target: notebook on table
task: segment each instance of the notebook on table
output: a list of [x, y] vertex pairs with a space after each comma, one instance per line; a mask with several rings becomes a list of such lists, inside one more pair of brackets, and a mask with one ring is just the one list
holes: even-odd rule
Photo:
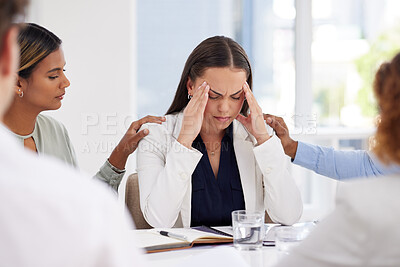
[[[212, 233], [199, 230], [191, 228], [155, 228], [147, 230], [133, 230], [132, 233], [139, 247], [144, 249], [148, 253], [167, 251], [171, 250], [191, 248], [194, 244], [208, 244], [229, 243], [233, 242], [232, 237], [225, 235]], [[177, 236], [183, 237], [185, 238], [176, 238], [160, 234], [161, 231], [170, 233]]]

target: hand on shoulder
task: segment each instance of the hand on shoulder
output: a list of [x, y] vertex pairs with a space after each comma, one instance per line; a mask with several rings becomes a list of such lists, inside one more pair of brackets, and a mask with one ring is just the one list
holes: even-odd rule
[[294, 159], [296, 155], [298, 143], [299, 142], [295, 141], [290, 137], [288, 128], [286, 124], [283, 119], [283, 118], [276, 116], [268, 114], [263, 114], [263, 116], [267, 124], [272, 128], [273, 128], [276, 134], [281, 141], [285, 154]]
[[149, 129], [144, 129], [140, 131], [139, 130], [143, 124], [148, 123], [156, 123], [161, 124], [166, 120], [165, 117], [151, 116], [149, 115], [145, 117], [131, 123], [131, 124], [127, 131], [111, 154], [109, 158], [109, 162], [114, 166], [119, 169], [124, 169], [128, 157], [135, 151], [138, 146], [139, 141], [149, 133]]

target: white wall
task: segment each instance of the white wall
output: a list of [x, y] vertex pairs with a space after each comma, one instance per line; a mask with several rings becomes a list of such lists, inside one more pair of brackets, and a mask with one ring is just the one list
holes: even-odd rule
[[[72, 84], [66, 91], [62, 106], [58, 111], [48, 113], [65, 124], [68, 130], [76, 151], [80, 168], [93, 176], [107, 158], [116, 144], [125, 132], [125, 119], [128, 127], [136, 111], [135, 93], [136, 83], [136, 66], [134, 65], [136, 53], [135, 28], [135, 1], [121, 0], [106, 1], [98, 0], [32, 0], [27, 21], [37, 23], [52, 31], [62, 39], [66, 62], [66, 74]], [[128, 167], [128, 173], [135, 171], [135, 161], [131, 158]], [[93, 125], [86, 127], [88, 122]]]

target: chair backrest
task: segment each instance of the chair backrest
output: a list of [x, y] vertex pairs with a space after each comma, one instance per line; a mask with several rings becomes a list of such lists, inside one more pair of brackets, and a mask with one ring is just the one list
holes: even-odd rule
[[136, 173], [129, 175], [126, 185], [125, 197], [125, 201], [128, 209], [133, 219], [137, 229], [147, 229], [152, 228], [145, 220], [140, 207], [140, 198], [139, 191], [138, 174]]
[[265, 212], [265, 223], [274, 223], [270, 218], [266, 210]]

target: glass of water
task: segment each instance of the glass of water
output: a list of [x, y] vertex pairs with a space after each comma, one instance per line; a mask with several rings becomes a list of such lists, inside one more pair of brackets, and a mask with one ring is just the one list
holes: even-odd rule
[[313, 224], [304, 224], [306, 225], [294, 226], [283, 226], [275, 228], [275, 245], [278, 251], [279, 258], [289, 254], [292, 249], [296, 246], [303, 240], [304, 240], [313, 228]]
[[240, 250], [257, 250], [261, 248], [265, 232], [264, 227], [264, 212], [251, 211], [243, 210], [232, 211], [233, 240], [234, 247]]

